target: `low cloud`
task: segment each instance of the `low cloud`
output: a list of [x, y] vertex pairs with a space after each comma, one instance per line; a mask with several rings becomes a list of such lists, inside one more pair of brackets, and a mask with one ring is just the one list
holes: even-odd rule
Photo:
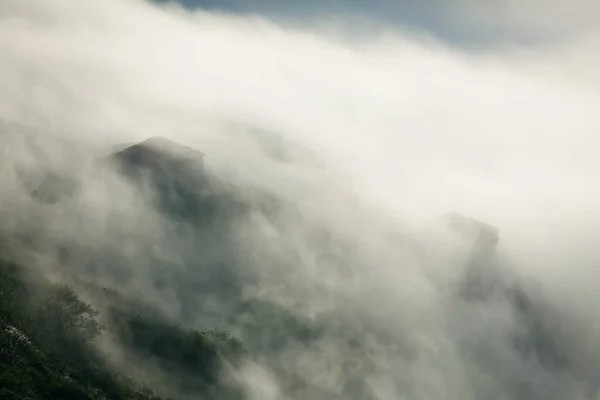
[[[594, 150], [600, 145], [597, 84], [590, 65], [599, 65], [577, 46], [598, 43], [593, 31], [549, 47], [521, 47], [473, 53], [451, 47], [407, 29], [381, 28], [377, 34], [364, 36], [342, 24], [328, 29], [309, 20], [293, 27], [269, 19], [203, 11], [190, 12], [172, 5], [162, 7], [135, 0], [74, 1], [6, 0], [0, 6], [0, 117], [4, 134], [66, 138], [85, 150], [51, 160], [25, 159], [15, 152], [6, 157], [47, 169], [50, 161], [72, 168], [86, 184], [76, 199], [43, 208], [27, 198], [11, 169], [3, 168], [1, 210], [4, 229], [47, 223], [44, 232], [55, 238], [89, 240], [94, 251], [114, 250], [130, 270], [124, 286], [177, 319], [186, 314], [187, 324], [219, 324], [232, 309], [207, 295], [196, 314], [182, 307], [181, 293], [171, 287], [157, 294], [151, 280], [156, 272], [147, 260], [156, 257], [185, 276], [198, 237], [210, 262], [236, 261], [252, 272], [253, 284], [243, 286], [243, 295], [270, 304], [320, 328], [322, 338], [307, 346], [251, 324], [267, 320], [266, 316], [251, 315], [244, 335], [260, 350], [260, 335], [283, 341], [280, 349], [238, 372], [256, 385], [249, 391], [270, 398], [307, 394], [263, 366], [278, 366], [327, 393], [342, 396], [354, 386], [358, 397], [398, 398], [400, 392], [415, 397], [480, 398], [484, 392], [512, 398], [573, 398], [593, 376], [599, 361], [575, 342], [594, 343], [594, 322], [600, 320], [600, 308], [593, 304], [599, 254], [592, 241], [600, 228], [600, 187], [595, 176], [600, 164]], [[117, 145], [161, 134], [206, 152], [209, 173], [248, 190], [259, 188], [285, 205], [274, 220], [248, 197], [252, 211], [216, 238], [179, 231], [113, 171], [88, 167]], [[449, 239], [431, 219], [451, 209], [491, 223], [500, 230], [499, 258], [512, 272], [541, 283], [550, 308], [574, 317], [567, 334], [579, 376], [557, 373], [522, 358], [507, 343], [509, 333], [522, 327], [503, 296], [478, 308], [451, 302], [443, 286], [458, 279], [469, 259], [465, 247]], [[508, 3], [506, 13], [528, 21], [531, 10]], [[491, 11], [467, 4], [469, 18], [484, 21]], [[588, 26], [585, 19], [565, 13], [565, 25]], [[469, 356], [490, 358], [484, 371]], [[413, 251], [420, 239], [426, 243], [420, 255]], [[273, 150], [277, 144], [289, 152], [286, 157]], [[215, 244], [234, 247], [233, 254]]]

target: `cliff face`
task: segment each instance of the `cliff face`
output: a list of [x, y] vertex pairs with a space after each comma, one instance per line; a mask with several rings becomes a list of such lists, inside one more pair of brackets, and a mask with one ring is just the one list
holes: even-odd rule
[[496, 248], [499, 241], [499, 232], [497, 228], [473, 218], [452, 212], [447, 214], [442, 218], [451, 229], [470, 243], [470, 256], [464, 270], [458, 289], [458, 297], [470, 307], [476, 308], [478, 304], [498, 302], [504, 303], [522, 329], [513, 333], [511, 340], [515, 349], [525, 358], [534, 360], [549, 370], [566, 371], [576, 367], [568, 359], [571, 344], [562, 337], [556, 325], [558, 316], [553, 314], [543, 300], [540, 294], [527, 289], [526, 282], [522, 282], [507, 265], [502, 264], [496, 256]]

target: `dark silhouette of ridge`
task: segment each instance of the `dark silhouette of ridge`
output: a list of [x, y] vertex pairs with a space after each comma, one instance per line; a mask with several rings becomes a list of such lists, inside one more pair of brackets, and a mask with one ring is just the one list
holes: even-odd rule
[[111, 155], [111, 160], [115, 162], [118, 170], [136, 184], [145, 187], [152, 189], [162, 209], [172, 214], [187, 218], [198, 213], [199, 202], [206, 185], [204, 166], [204, 153], [161, 136], [157, 136], [127, 147]]
[[456, 212], [449, 212], [443, 216], [444, 221], [456, 232], [466, 238], [474, 241], [478, 245], [484, 246], [488, 249], [496, 246], [499, 240], [499, 236], [498, 229], [488, 224], [466, 216]]
[[152, 169], [161, 168], [171, 168], [179, 170], [187, 169], [188, 173], [193, 171], [196, 176], [204, 173], [204, 153], [161, 136], [155, 136], [144, 141], [124, 148], [116, 153], [115, 156], [133, 167]]
[[190, 159], [198, 158], [202, 158], [205, 154], [193, 148], [176, 142], [163, 136], [153, 136], [138, 144], [132, 146], [142, 146], [155, 149], [170, 154], [171, 156]]
[[472, 243], [471, 253], [459, 285], [459, 297], [471, 303], [490, 301], [500, 298], [508, 300], [514, 312], [515, 317], [525, 329], [517, 334], [512, 338], [515, 349], [527, 357], [531, 357], [549, 370], [567, 370], [570, 366], [566, 358], [565, 351], [559, 344], [552, 326], [548, 325], [550, 321], [543, 315], [544, 305], [539, 297], [540, 293], [533, 292], [518, 282], [517, 277], [494, 257], [499, 238], [498, 229], [488, 224], [456, 212], [448, 212], [442, 218], [451, 229]]

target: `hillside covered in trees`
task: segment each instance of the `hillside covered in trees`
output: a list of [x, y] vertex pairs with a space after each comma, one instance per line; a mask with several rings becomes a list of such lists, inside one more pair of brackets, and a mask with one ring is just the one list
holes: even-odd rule
[[[8, 400], [35, 399], [162, 399], [151, 386], [157, 385], [162, 393], [174, 393], [174, 387], [185, 397], [193, 393], [215, 396], [218, 391], [219, 372], [225, 358], [231, 362], [244, 351], [241, 341], [221, 329], [202, 331], [183, 329], [151, 314], [139, 307], [126, 305], [123, 301], [116, 301], [102, 321], [98, 318], [98, 312], [80, 298], [71, 288], [32, 277], [32, 271], [3, 259], [0, 264], [0, 398]], [[140, 381], [128, 375], [126, 369], [115, 373], [115, 366], [98, 352], [97, 338], [107, 329], [135, 355], [170, 371], [173, 382], [161, 384], [147, 382], [149, 386], [140, 386]], [[233, 398], [231, 389], [226, 398]], [[225, 395], [221, 390], [219, 397]]]

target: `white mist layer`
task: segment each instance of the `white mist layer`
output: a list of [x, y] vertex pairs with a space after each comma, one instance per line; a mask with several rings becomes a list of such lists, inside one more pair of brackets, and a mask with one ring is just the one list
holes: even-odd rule
[[[461, 310], [482, 326], [456, 326], [448, 320], [444, 294], [427, 277], [432, 275], [442, 282], [452, 279], [465, 257], [460, 251], [433, 248], [429, 268], [405, 255], [386, 235], [448, 211], [459, 211], [489, 222], [500, 229], [500, 245], [521, 274], [541, 281], [553, 305], [574, 318], [572, 335], [590, 337], [600, 319], [600, 307], [594, 302], [600, 252], [593, 242], [600, 229], [599, 132], [597, 81], [578, 45], [598, 43], [593, 34], [564, 48], [528, 49], [474, 56], [393, 29], [376, 38], [352, 42], [343, 35], [327, 35], [315, 29], [292, 30], [257, 17], [237, 17], [154, 7], [139, 1], [5, 0], [0, 7], [0, 118], [7, 123], [23, 124], [40, 133], [61, 135], [95, 146], [140, 140], [162, 134], [205, 151], [209, 168], [242, 181], [257, 183], [289, 201], [297, 201], [306, 218], [283, 220], [274, 225], [258, 216], [239, 225], [238, 239], [265, 276], [260, 295], [309, 319], [339, 309], [341, 297], [349, 300], [340, 312], [372, 317], [372, 324], [395, 333], [407, 331], [408, 341], [419, 348], [419, 359], [410, 367], [394, 354], [374, 360], [378, 374], [368, 378], [381, 399], [397, 398], [395, 377], [402, 375], [414, 398], [473, 398], [494, 386], [458, 356], [456, 335], [490, 341], [506, 358], [495, 361], [513, 374], [524, 376], [550, 398], [574, 395], [579, 389], [579, 382], [523, 362], [508, 350], [502, 333], [517, 324], [502, 302], [483, 311]], [[335, 388], [346, 377], [338, 362], [348, 356], [330, 338], [315, 348], [287, 348], [280, 356], [294, 365], [297, 372], [324, 387]], [[324, 271], [309, 233], [316, 226], [326, 226], [352, 245], [353, 263], [362, 267], [351, 282]], [[282, 166], [265, 158], [247, 133], [255, 130], [274, 132], [317, 153], [325, 169], [299, 163]], [[269, 373], [254, 365], [239, 373], [254, 384], [250, 390], [257, 399], [283, 397]], [[92, 187], [80, 205], [101, 221], [104, 209], [120, 204], [116, 199], [95, 195]], [[591, 370], [599, 360], [590, 355], [581, 368]], [[133, 196], [125, 189], [114, 190], [111, 195]], [[54, 215], [55, 229], [68, 218]], [[375, 355], [387, 354], [374, 343]], [[143, 209], [131, 221], [144, 220]], [[304, 197], [307, 191], [314, 195], [315, 203]], [[4, 213], [15, 203], [4, 201]], [[294, 289], [279, 292], [278, 285]], [[579, 57], [562, 61], [565, 54]], [[576, 357], [587, 352], [581, 345]]]

